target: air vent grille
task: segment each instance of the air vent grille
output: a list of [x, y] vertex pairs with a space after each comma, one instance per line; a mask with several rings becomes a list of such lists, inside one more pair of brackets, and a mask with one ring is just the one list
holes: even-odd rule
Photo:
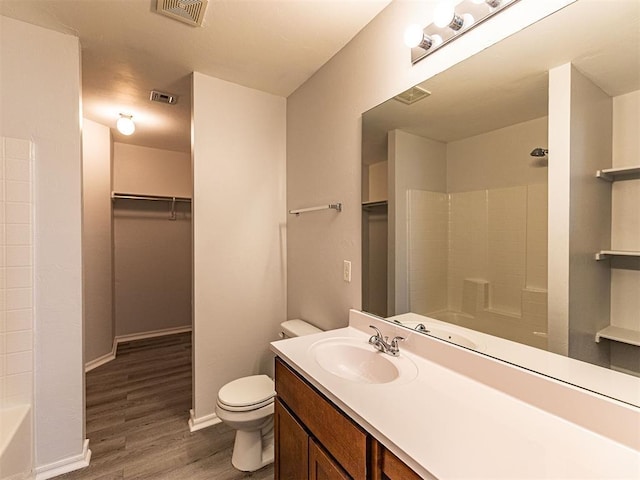
[[410, 105], [432, 94], [428, 91], [418, 86], [415, 86], [407, 90], [392, 98], [403, 103]]
[[178, 100], [178, 96], [173, 94], [152, 90], [150, 93], [150, 100], [161, 103], [170, 104], [176, 104]]
[[157, 4], [156, 6], [157, 12], [177, 20], [193, 26], [201, 26], [204, 18], [205, 11], [207, 6], [208, 0], [157, 0]]

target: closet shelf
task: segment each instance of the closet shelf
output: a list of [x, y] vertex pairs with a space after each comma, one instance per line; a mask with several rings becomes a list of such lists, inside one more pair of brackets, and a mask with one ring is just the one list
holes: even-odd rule
[[640, 346], [640, 331], [610, 325], [596, 333], [595, 340], [598, 344], [601, 338], [605, 338], [611, 340], [636, 346]]
[[186, 197], [171, 196], [151, 195], [146, 195], [126, 193], [116, 192], [112, 192], [111, 196], [112, 200], [122, 199], [133, 200], [163, 201], [180, 202], [191, 202], [193, 199]]
[[366, 210], [367, 210], [378, 207], [387, 206], [389, 201], [385, 200], [380, 200], [378, 201], [370, 201], [362, 202], [362, 208]]
[[628, 167], [612, 168], [600, 170], [597, 170], [596, 177], [608, 181], [612, 182], [618, 180], [625, 180], [640, 179], [640, 166], [630, 166]]
[[342, 212], [342, 203], [333, 203], [335, 204], [322, 205], [314, 207], [303, 208], [301, 209], [289, 210], [288, 213], [298, 216], [303, 213], [305, 213], [332, 209], [338, 212]]
[[615, 250], [602, 250], [595, 254], [595, 260], [604, 260], [613, 257], [640, 257], [640, 251]]

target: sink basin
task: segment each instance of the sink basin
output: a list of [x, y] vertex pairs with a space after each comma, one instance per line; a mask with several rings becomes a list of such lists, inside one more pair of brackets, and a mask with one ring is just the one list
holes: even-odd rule
[[378, 351], [364, 339], [360, 340], [349, 338], [330, 338], [315, 343], [309, 348], [310, 352], [320, 366], [328, 372], [343, 379], [362, 384], [382, 384], [401, 381], [411, 381], [417, 374], [417, 368], [413, 362], [407, 358], [402, 356], [402, 351], [399, 357], [394, 357]]

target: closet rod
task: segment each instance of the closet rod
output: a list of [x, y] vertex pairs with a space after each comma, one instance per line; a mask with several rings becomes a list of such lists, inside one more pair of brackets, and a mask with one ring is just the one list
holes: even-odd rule
[[298, 216], [302, 213], [304, 213], [322, 210], [332, 209], [341, 212], [342, 210], [342, 203], [336, 203], [334, 204], [323, 205], [319, 206], [293, 210], [289, 210], [288, 214], [294, 214]]
[[139, 200], [162, 201], [182, 202], [191, 203], [192, 199], [187, 197], [174, 197], [170, 196], [148, 195], [141, 195], [124, 193], [120, 193], [112, 192], [111, 196], [113, 200], [120, 199]]

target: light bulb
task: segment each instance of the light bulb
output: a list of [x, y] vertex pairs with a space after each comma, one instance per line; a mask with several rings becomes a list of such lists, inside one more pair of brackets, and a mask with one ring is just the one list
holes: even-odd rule
[[439, 3], [436, 7], [434, 11], [434, 24], [441, 28], [447, 27], [451, 22], [455, 14], [454, 5], [448, 1], [444, 1]]
[[418, 24], [411, 24], [405, 29], [404, 36], [404, 42], [407, 47], [412, 48], [419, 46], [422, 41], [424, 37], [423, 28]]
[[470, 14], [466, 13], [462, 15], [463, 21], [463, 28], [469, 28], [475, 21], [474, 17]]
[[116, 126], [118, 131], [124, 135], [128, 136], [134, 133], [135, 129], [135, 125], [132, 119], [131, 115], [120, 114], [120, 118], [117, 121]]
[[450, 1], [443, 1], [437, 5], [434, 11], [434, 24], [441, 28], [449, 27], [457, 31], [463, 26], [463, 20], [460, 16], [456, 15], [453, 3]]

